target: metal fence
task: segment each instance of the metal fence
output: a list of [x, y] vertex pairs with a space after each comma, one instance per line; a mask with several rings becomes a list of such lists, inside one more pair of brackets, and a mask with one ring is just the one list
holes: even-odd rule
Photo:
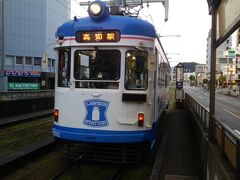
[[[221, 149], [224, 155], [226, 155], [226, 156], [230, 163], [236, 173], [237, 179], [240, 179], [240, 137], [231, 129], [223, 122], [218, 119], [214, 116], [212, 118], [214, 122], [214, 138], [218, 145]], [[185, 101], [187, 106], [192, 109], [195, 114], [202, 125], [203, 125], [205, 133], [209, 134], [209, 109], [205, 107], [200, 103], [198, 102], [192, 97], [189, 94], [185, 93]]]
[[43, 90], [39, 91], [18, 91], [4, 92], [0, 92], [0, 101], [9, 101], [25, 99], [33, 99], [38, 98], [53, 97], [54, 95], [54, 90]]

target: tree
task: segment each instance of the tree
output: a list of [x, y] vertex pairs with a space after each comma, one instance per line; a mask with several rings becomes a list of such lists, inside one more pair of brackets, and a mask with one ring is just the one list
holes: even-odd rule
[[223, 87], [223, 83], [226, 82], [226, 75], [221, 75], [219, 78], [219, 82], [222, 87]]
[[196, 79], [194, 75], [190, 75], [189, 79], [190, 79], [191, 82], [195, 80]]
[[196, 79], [194, 75], [190, 75], [189, 78], [190, 82], [190, 86], [193, 86], [194, 82], [192, 82], [196, 80], [194, 79]]

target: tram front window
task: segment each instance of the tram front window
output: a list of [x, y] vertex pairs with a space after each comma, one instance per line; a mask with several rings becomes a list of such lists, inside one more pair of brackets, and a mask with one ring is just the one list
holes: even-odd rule
[[70, 58], [71, 60], [70, 56], [71, 52], [70, 54], [70, 49], [60, 49], [59, 51], [58, 60], [59, 58], [58, 65], [58, 86], [61, 87], [69, 87], [70, 71]]
[[125, 89], [130, 90], [143, 90], [147, 89], [147, 73], [148, 75], [147, 66], [147, 62], [148, 56], [147, 52], [141, 51], [136, 51], [130, 50], [126, 52], [125, 71]]
[[77, 80], [75, 83], [75, 87], [80, 88], [91, 88], [110, 89], [114, 89], [118, 88], [119, 83], [115, 81], [119, 80], [120, 76], [120, 51], [116, 50], [98, 50], [94, 51], [86, 50], [85, 51], [81, 50], [77, 50], [74, 54], [74, 76], [75, 80]]

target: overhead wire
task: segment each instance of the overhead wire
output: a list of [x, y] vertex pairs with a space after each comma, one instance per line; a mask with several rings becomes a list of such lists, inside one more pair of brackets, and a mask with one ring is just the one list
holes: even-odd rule
[[[150, 10], [150, 6], [148, 3], [147, 8], [149, 13], [148, 17], [151, 19], [152, 23], [156, 28], [157, 26], [153, 18], [152, 14]], [[164, 27], [166, 23], [165, 21], [164, 21], [161, 27], [158, 29], [160, 31], [158, 33], [160, 34]]]

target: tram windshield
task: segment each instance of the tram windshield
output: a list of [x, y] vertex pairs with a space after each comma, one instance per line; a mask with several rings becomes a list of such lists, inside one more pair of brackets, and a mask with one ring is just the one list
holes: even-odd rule
[[126, 56], [125, 75], [125, 88], [129, 90], [143, 90], [147, 89], [147, 74], [148, 76], [147, 63], [148, 56], [147, 52], [143, 51], [136, 51], [130, 50], [126, 52]]
[[61, 49], [59, 50], [58, 65], [58, 86], [61, 87], [69, 87], [70, 71], [70, 53], [71, 55], [70, 49]]
[[103, 89], [108, 88], [112, 85], [115, 85], [115, 88], [118, 88], [118, 83], [113, 81], [115, 81], [119, 80], [120, 76], [120, 61], [121, 55], [120, 51], [116, 50], [77, 50], [74, 54], [74, 76], [75, 80], [81, 80], [76, 82], [76, 87], [83, 88], [101, 88]]

